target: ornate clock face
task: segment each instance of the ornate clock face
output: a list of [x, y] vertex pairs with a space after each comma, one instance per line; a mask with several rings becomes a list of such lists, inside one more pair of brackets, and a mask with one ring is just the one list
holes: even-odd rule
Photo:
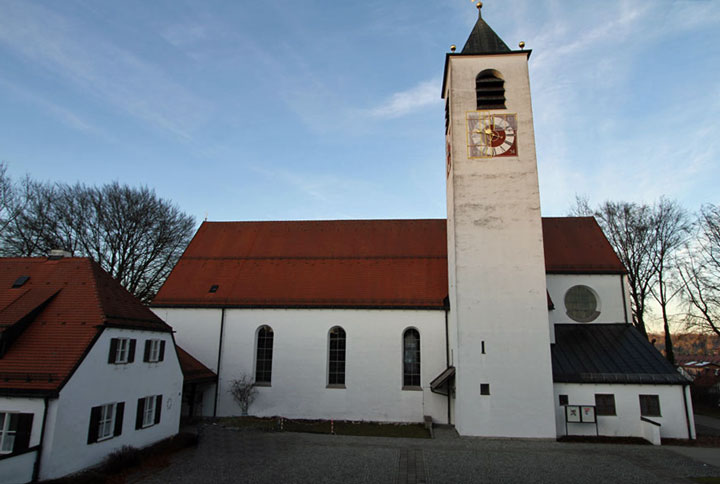
[[505, 156], [517, 156], [517, 123], [516, 114], [495, 114], [479, 111], [469, 111], [467, 115], [468, 158], [487, 158]]

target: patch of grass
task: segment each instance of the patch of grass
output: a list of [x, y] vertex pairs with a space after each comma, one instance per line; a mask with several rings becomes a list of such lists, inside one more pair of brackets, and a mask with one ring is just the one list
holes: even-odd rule
[[[335, 421], [332, 428], [337, 435], [416, 438], [430, 438], [430, 434], [423, 424], [405, 423], [383, 423], [362, 421], [358, 422], [350, 421]], [[219, 420], [221, 424], [227, 427], [268, 431], [280, 431], [331, 434], [331, 421], [324, 420], [283, 419], [281, 426], [279, 417], [268, 418], [250, 417], [233, 417]]]
[[698, 483], [707, 484], [720, 484], [720, 477], [699, 477], [697, 478], [691, 478], [691, 480]]
[[648, 441], [639, 437], [622, 437], [600, 436], [591, 436], [572, 435], [568, 436], [562, 436], [557, 438], [557, 442], [584, 443], [600, 443], [615, 444], [638, 445], [653, 445]]
[[698, 435], [696, 440], [682, 439], [676, 439], [662, 438], [662, 445], [684, 446], [699, 447], [720, 447], [720, 436]]

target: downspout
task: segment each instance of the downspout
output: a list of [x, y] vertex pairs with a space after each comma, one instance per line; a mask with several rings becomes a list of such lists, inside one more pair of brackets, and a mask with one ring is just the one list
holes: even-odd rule
[[36, 458], [33, 469], [32, 482], [37, 482], [39, 477], [41, 462], [44, 440], [48, 407], [48, 403], [49, 397], [45, 396], [44, 399], [44, 405], [43, 418], [39, 446], [36, 456]]
[[218, 378], [216, 385], [216, 390], [214, 398], [214, 402], [213, 417], [217, 417], [217, 404], [218, 398], [221, 379], [220, 376], [220, 367], [222, 354], [224, 327], [225, 311], [225, 307], [221, 308], [221, 313], [220, 330], [218, 346], [217, 374]]
[[[445, 326], [446, 348], [446, 368], [450, 367], [449, 350], [449, 326], [448, 319], [449, 305], [449, 301], [445, 308]], [[448, 425], [451, 425], [451, 393], [450, 384], [448, 381], [447, 409], [447, 421]]]
[[624, 286], [624, 275], [620, 274], [620, 282], [622, 299], [624, 316], [625, 324], [629, 324], [627, 310], [626, 296]]
[[693, 430], [690, 421], [689, 410], [688, 406], [687, 393], [689, 390], [689, 385], [683, 385], [682, 392], [683, 390], [683, 395], [685, 410], [686, 421], [688, 429], [688, 439], [695, 440], [696, 437], [693, 436]]

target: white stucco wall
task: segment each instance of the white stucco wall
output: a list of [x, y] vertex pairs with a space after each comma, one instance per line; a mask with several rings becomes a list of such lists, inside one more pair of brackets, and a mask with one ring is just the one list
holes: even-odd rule
[[[641, 422], [639, 395], [659, 395], [661, 417], [646, 417], [661, 424], [660, 431], [661, 438], [693, 438], [688, 433], [688, 423], [682, 385], [584, 384], [554, 383], [556, 427], [557, 436], [565, 435], [565, 424], [564, 407], [559, 405], [559, 395], [563, 394], [568, 395], [569, 405], [595, 405], [595, 394], [615, 394], [616, 416], [598, 416], [598, 428], [600, 436], [625, 436], [644, 437]], [[569, 435], [595, 435], [595, 426], [591, 424], [569, 424]], [[690, 428], [694, 428], [692, 417], [692, 403], [688, 398]]]
[[[8, 397], [3, 395], [0, 399], [0, 412], [17, 413], [28, 413], [33, 414], [32, 430], [29, 443], [29, 447], [33, 447], [38, 445], [40, 441], [44, 408], [44, 398]], [[22, 483], [29, 482], [32, 477], [33, 468], [36, 457], [36, 452], [30, 452], [25, 454], [0, 460], [0, 482], [5, 483]]]
[[[453, 170], [448, 180], [448, 246], [449, 278], [456, 285], [451, 290], [451, 321], [458, 334], [453, 349], [457, 368], [455, 409], [457, 430], [463, 435], [554, 438], [550, 352], [550, 330], [547, 313], [544, 258], [537, 171], [527, 58], [525, 54], [504, 55], [450, 56], [445, 98], [450, 98]], [[518, 125], [517, 133], [518, 157], [470, 159], [468, 155], [466, 112], [476, 110], [475, 76], [484, 69], [496, 69], [505, 81], [506, 110], [489, 110], [496, 113], [516, 113]], [[490, 383], [490, 395], [480, 395], [481, 383]], [[484, 340], [486, 347], [485, 355], [478, 350]]]
[[[141, 448], [175, 434], [178, 430], [181, 406], [181, 395], [183, 378], [170, 334], [145, 331], [108, 328], [103, 332], [65, 387], [61, 391], [58, 399], [50, 402], [40, 476], [44, 479], [59, 477], [99, 463], [111, 452], [125, 445]], [[125, 401], [122, 435], [107, 440], [91, 444], [87, 444], [91, 407]], [[137, 399], [151, 395], [163, 395], [161, 423], [144, 429], [135, 430]], [[137, 339], [134, 363], [126, 364], [108, 364], [110, 340], [116, 336]], [[156, 363], [142, 362], [145, 339], [162, 339], [166, 341], [164, 361]]]
[[[590, 323], [578, 323], [581, 324], [612, 323], [626, 322], [626, 314], [623, 308], [623, 289], [621, 285], [622, 275], [605, 275], [587, 274], [581, 275], [547, 274], [547, 289], [556, 309], [549, 311], [551, 324], [562, 323], [577, 323], [567, 315], [564, 300], [566, 292], [572, 287], [578, 285], [583, 285], [592, 289], [597, 296], [600, 315]], [[627, 318], [630, 318], [630, 312], [627, 312]]]
[[[371, 420], [376, 421], [422, 421], [424, 415], [431, 415], [438, 423], [447, 423], [447, 397], [430, 393], [429, 382], [446, 368], [444, 311], [378, 310], [227, 309], [225, 313], [222, 358], [219, 375], [218, 416], [240, 415], [240, 409], [228, 392], [230, 381], [244, 373], [254, 376], [255, 367], [256, 333], [261, 324], [270, 326], [274, 333], [271, 387], [258, 387], [258, 397], [250, 408], [250, 414], [262, 416], [284, 416], [289, 418]], [[177, 332], [178, 343], [203, 362], [217, 361], [217, 330], [221, 313], [190, 311], [183, 309], [155, 309]], [[404, 330], [411, 327], [419, 330], [421, 345], [421, 373], [422, 391], [402, 390], [402, 337]], [[340, 326], [346, 331], [346, 388], [327, 388], [328, 332], [333, 326]], [[204, 338], [201, 343], [190, 340]], [[197, 356], [191, 348], [197, 348]]]

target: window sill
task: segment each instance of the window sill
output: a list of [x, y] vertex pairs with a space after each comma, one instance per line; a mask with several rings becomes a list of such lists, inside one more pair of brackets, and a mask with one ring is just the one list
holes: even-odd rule
[[325, 386], [327, 387], [325, 388], [332, 389], [345, 389], [347, 385], [343, 384], [329, 384]]
[[254, 386], [259, 387], [270, 387], [272, 386], [270, 382], [256, 382], [252, 385]]
[[404, 391], [421, 391], [423, 390], [421, 386], [403, 386], [402, 389]]
[[141, 426], [139, 430], [140, 430], [152, 427], [156, 425], [158, 425], [157, 424], [153, 422], [153, 423]]

